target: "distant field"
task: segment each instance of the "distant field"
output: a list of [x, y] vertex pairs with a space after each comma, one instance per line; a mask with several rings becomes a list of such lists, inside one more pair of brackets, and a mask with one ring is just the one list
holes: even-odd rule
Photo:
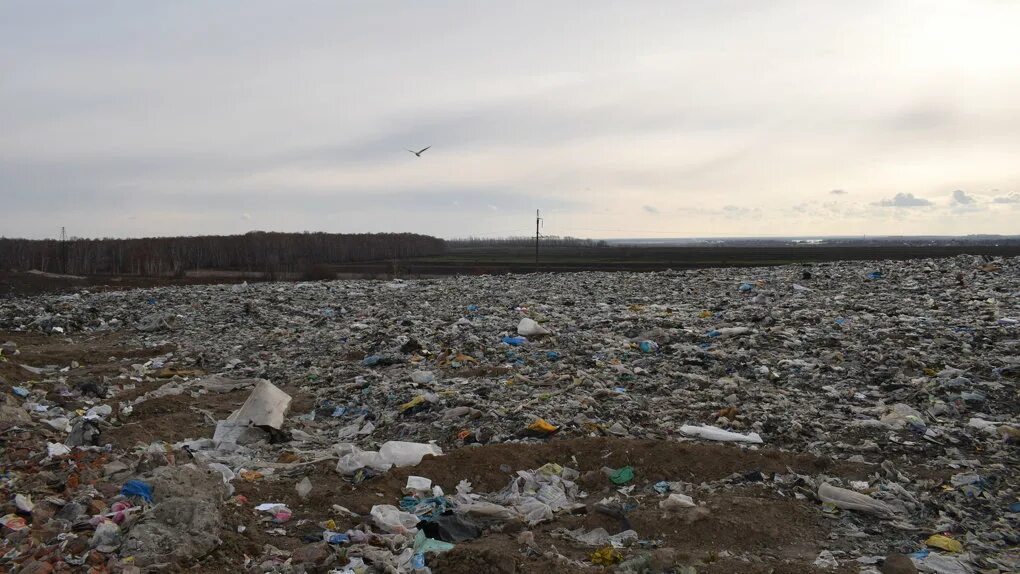
[[[454, 248], [444, 255], [321, 266], [339, 278], [431, 277], [462, 274], [491, 274], [547, 272], [609, 271], [655, 271], [718, 267], [767, 266], [802, 263], [806, 264], [842, 260], [898, 260], [922, 258], [950, 257], [963, 254], [994, 256], [1020, 256], [1020, 245], [1003, 245], [929, 246], [697, 246], [653, 246], [569, 247], [542, 248], [537, 266], [533, 248], [502, 247], [496, 248]], [[7, 296], [85, 288], [96, 289], [116, 289], [206, 283], [231, 283], [261, 280], [260, 274], [248, 271], [204, 269], [189, 272], [180, 278], [125, 276], [92, 276], [76, 279], [49, 277], [26, 273], [0, 272], [0, 296]], [[307, 278], [298, 273], [276, 274], [278, 280], [299, 280]]]
[[1020, 246], [970, 246], [858, 246], [696, 247], [679, 246], [663, 247], [625, 247], [575, 248], [569, 247], [541, 249], [537, 266], [533, 248], [483, 248], [453, 249], [445, 255], [333, 266], [342, 275], [430, 275], [506, 273], [593, 271], [654, 271], [658, 270], [742, 266], [764, 266], [844, 260], [896, 260], [955, 256], [963, 254], [998, 256], [1020, 256]]

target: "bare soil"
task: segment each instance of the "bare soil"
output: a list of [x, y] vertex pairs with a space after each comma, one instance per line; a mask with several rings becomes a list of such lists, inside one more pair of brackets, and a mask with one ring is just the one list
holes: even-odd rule
[[[645, 485], [662, 480], [679, 480], [696, 484], [754, 471], [820, 473], [859, 479], [868, 472], [865, 468], [802, 455], [769, 450], [751, 451], [734, 446], [663, 441], [602, 438], [559, 440], [543, 444], [490, 445], [456, 450], [442, 457], [428, 457], [417, 467], [396, 469], [356, 485], [346, 482], [335, 472], [335, 461], [322, 461], [290, 474], [269, 476], [252, 482], [235, 481], [237, 493], [247, 498], [248, 505], [234, 508], [227, 516], [226, 545], [209, 558], [209, 566], [238, 566], [238, 551], [257, 554], [265, 543], [290, 551], [306, 544], [301, 534], [318, 532], [314, 525], [333, 518], [341, 530], [371, 519], [346, 517], [332, 510], [332, 504], [341, 505], [365, 517], [376, 504], [397, 504], [408, 475], [426, 476], [451, 493], [462, 479], [469, 480], [477, 493], [504, 488], [515, 470], [536, 468], [550, 461], [578, 469], [584, 476], [583, 485], [589, 494], [584, 512], [559, 516], [553, 521], [530, 528], [541, 553], [525, 552], [517, 537], [527, 526], [513, 523], [499, 532], [490, 530], [477, 539], [458, 544], [456, 551], [435, 558], [430, 564], [435, 573], [485, 572], [582, 571], [542, 553], [553, 550], [571, 559], [587, 563], [594, 550], [555, 535], [558, 529], [604, 528], [612, 534], [631, 528], [658, 547], [667, 548], [677, 564], [699, 564], [699, 572], [813, 572], [812, 563], [830, 534], [814, 503], [784, 497], [750, 484], [724, 494], [694, 495], [710, 512], [693, 522], [687, 514], [668, 514], [649, 503], [627, 515], [627, 523], [594, 510], [595, 502], [614, 493], [614, 487], [598, 469], [632, 464], [636, 471], [635, 484]], [[269, 526], [249, 506], [265, 502], [286, 503], [295, 513], [295, 523], [286, 525], [288, 536], [266, 535]], [[726, 552], [752, 555], [762, 561], [759, 565], [718, 558]], [[294, 486], [306, 475], [314, 486], [307, 500], [299, 498]], [[245, 534], [236, 534], [237, 525], [245, 526]]]

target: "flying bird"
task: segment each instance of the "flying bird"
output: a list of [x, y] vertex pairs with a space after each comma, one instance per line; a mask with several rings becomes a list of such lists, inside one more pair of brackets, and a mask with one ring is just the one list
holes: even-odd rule
[[412, 153], [418, 157], [421, 157], [421, 154], [427, 150], [432, 146], [426, 146], [426, 147], [422, 149], [419, 151], [414, 151], [409, 149], [405, 150], [411, 153]]

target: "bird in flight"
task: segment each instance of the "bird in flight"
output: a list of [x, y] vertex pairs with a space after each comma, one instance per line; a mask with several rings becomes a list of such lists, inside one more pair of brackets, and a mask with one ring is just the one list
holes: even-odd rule
[[427, 150], [432, 146], [426, 146], [426, 147], [422, 149], [419, 151], [414, 151], [409, 149], [405, 151], [412, 153], [418, 157], [421, 157], [421, 154]]

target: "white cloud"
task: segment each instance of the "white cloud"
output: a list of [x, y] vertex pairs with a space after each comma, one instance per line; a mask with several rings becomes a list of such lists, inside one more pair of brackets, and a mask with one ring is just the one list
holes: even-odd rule
[[977, 203], [974, 197], [969, 195], [962, 190], [957, 189], [952, 192], [952, 203], [958, 205], [973, 205]]
[[833, 195], [844, 195], [848, 193], [846, 190], [842, 189], [834, 189], [829, 192], [829, 193]]
[[727, 205], [722, 208], [722, 213], [726, 218], [735, 219], [753, 217], [760, 217], [763, 211], [759, 208], [751, 208], [732, 205]]
[[650, 214], [656, 215], [660, 213], [658, 208], [655, 207], [650, 205], [644, 205], [642, 208], [644, 211]]
[[996, 204], [1020, 204], [1020, 193], [1013, 192], [1003, 196], [999, 196], [994, 198], [992, 202]]
[[950, 203], [950, 208], [953, 213], [962, 213], [983, 211], [986, 207], [980, 203], [977, 198], [969, 194], [962, 190], [958, 189], [952, 192], [952, 197]]
[[916, 197], [911, 193], [899, 192], [891, 199], [886, 199], [873, 203], [873, 205], [883, 207], [909, 208], [918, 207], [925, 207], [932, 206], [935, 204], [927, 199]]
[[250, 213], [244, 213], [241, 215], [241, 219], [247, 221], [251, 220], [252, 217]]

